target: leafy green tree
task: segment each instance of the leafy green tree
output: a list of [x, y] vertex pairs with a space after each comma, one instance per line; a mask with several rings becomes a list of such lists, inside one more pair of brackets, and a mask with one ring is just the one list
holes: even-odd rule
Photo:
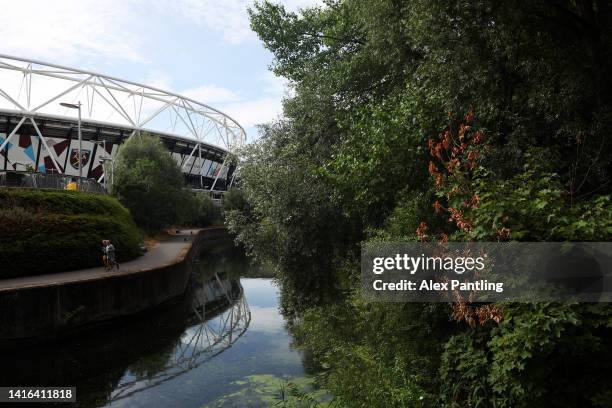
[[130, 211], [135, 221], [141, 228], [152, 231], [175, 224], [182, 220], [187, 209], [186, 207], [191, 200], [190, 194], [184, 189], [184, 180], [179, 167], [163, 145], [159, 138], [146, 134], [132, 136], [121, 146], [116, 159], [113, 192]]
[[223, 199], [223, 210], [226, 211], [237, 210], [246, 214], [249, 210], [249, 204], [242, 190], [238, 188], [233, 188], [224, 194]]
[[[450, 240], [609, 240], [611, 231], [612, 145], [608, 136], [612, 128], [612, 6], [608, 0], [503, 1], [391, 0], [327, 0], [324, 7], [313, 7], [294, 13], [270, 1], [257, 2], [250, 12], [252, 27], [275, 57], [271, 69], [291, 82], [294, 93], [284, 103], [284, 119], [262, 127], [262, 140], [246, 149], [241, 172], [241, 183], [250, 211], [230, 210], [227, 218], [231, 229], [253, 254], [277, 261], [285, 303], [298, 303], [294, 329], [301, 343], [310, 348], [324, 371], [327, 386], [349, 406], [563, 406], [564, 400], [575, 406], [608, 406], [611, 396], [605, 389], [609, 376], [596, 374], [599, 368], [609, 372], [610, 307], [605, 305], [502, 305], [507, 320], [473, 327], [467, 319], [449, 322], [451, 308], [431, 310], [429, 305], [369, 305], [359, 297], [358, 254], [361, 241], [369, 239], [418, 239], [416, 231], [422, 221], [435, 234], [445, 234]], [[458, 137], [460, 123], [471, 127], [463, 132], [471, 138], [480, 129], [487, 149], [466, 145], [458, 157], [431, 157], [429, 139], [442, 144], [447, 131]], [[472, 111], [468, 122], [461, 116]]]
[[295, 306], [300, 307], [329, 297], [336, 284], [333, 268], [337, 252], [344, 248], [335, 246], [336, 242], [342, 244], [351, 233], [350, 227], [342, 213], [330, 200], [331, 189], [323, 182], [317, 167], [308, 164], [309, 160], [303, 156], [303, 142], [296, 138], [297, 134], [288, 121], [272, 126], [262, 128], [262, 137], [242, 152], [240, 179], [244, 194], [250, 204], [248, 212], [230, 211], [226, 213], [226, 219], [230, 228], [245, 245], [248, 251], [263, 261], [274, 260], [285, 273], [280, 277], [286, 284], [283, 289], [294, 294]]
[[209, 226], [221, 223], [221, 210], [219, 206], [213, 202], [213, 199], [205, 192], [197, 192], [192, 197], [190, 201], [192, 202], [191, 209], [184, 223], [189, 225], [193, 225], [203, 227]]

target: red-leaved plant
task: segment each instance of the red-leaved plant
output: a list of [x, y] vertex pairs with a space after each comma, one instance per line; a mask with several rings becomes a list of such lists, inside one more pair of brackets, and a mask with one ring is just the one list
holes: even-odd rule
[[[484, 153], [488, 150], [483, 131], [477, 128], [474, 123], [475, 115], [471, 108], [455, 129], [449, 124], [443, 132], [439, 134], [437, 140], [429, 139], [428, 146], [431, 158], [428, 166], [429, 172], [434, 180], [437, 191], [437, 198], [432, 206], [436, 213], [448, 215], [448, 221], [454, 224], [458, 230], [456, 238], [466, 241], [472, 240], [471, 233], [474, 227], [474, 222], [469, 216], [470, 211], [477, 209], [481, 200], [479, 196], [474, 190], [472, 180], [479, 167], [479, 163]], [[457, 321], [464, 321], [471, 327], [475, 327], [477, 323], [484, 326], [488, 321], [501, 322], [503, 318], [503, 311], [494, 304], [482, 304], [472, 303], [473, 293], [466, 299], [456, 290], [453, 294], [453, 311], [451, 317]], [[422, 221], [416, 231], [418, 238], [422, 241], [429, 241], [448, 242], [449, 237], [443, 233], [431, 235], [428, 231], [428, 225]], [[500, 239], [507, 238], [510, 234], [510, 230], [503, 228], [497, 233]], [[452, 122], [453, 115], [449, 113], [449, 118]], [[474, 278], [478, 278], [477, 273]]]

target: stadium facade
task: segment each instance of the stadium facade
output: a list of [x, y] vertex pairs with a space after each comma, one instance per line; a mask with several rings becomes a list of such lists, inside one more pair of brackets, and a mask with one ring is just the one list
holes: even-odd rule
[[[231, 117], [218, 110], [198, 101], [153, 87], [91, 72], [33, 60], [14, 57], [0, 54], [0, 171], [13, 170], [78, 176], [80, 164], [83, 176], [103, 182], [105, 178], [103, 161], [113, 161], [120, 144], [132, 136], [144, 132], [158, 136], [181, 168], [187, 183], [196, 189], [225, 190], [232, 186], [236, 164], [229, 153], [233, 153], [246, 142], [245, 130]], [[81, 104], [81, 120], [82, 146], [79, 164], [78, 111], [59, 104]]]

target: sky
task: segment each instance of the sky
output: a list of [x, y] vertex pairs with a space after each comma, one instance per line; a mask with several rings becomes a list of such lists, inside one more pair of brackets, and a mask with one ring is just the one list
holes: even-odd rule
[[[254, 0], [0, 0], [0, 53], [43, 61], [92, 71], [169, 90], [202, 102], [229, 114], [245, 128], [249, 142], [257, 138], [256, 124], [269, 122], [282, 113], [281, 101], [287, 90], [286, 82], [267, 70], [273, 58], [249, 27], [247, 8]], [[320, 0], [278, 0], [289, 9], [295, 11], [301, 8], [320, 4]]]

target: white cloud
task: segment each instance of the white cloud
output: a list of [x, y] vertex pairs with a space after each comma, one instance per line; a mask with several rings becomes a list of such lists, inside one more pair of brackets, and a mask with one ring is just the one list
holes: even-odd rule
[[[262, 96], [257, 98], [243, 100], [222, 106], [225, 112], [236, 119], [246, 128], [251, 128], [256, 125], [270, 122], [282, 116], [282, 99], [286, 96], [291, 94], [291, 88], [286, 78], [278, 77], [268, 70], [256, 79], [260, 84], [260, 88], [262, 91]], [[252, 138], [256, 135], [249, 135]]]
[[288, 83], [284, 78], [278, 77], [267, 71], [254, 78], [260, 85], [261, 94], [254, 98], [248, 98], [230, 89], [214, 85], [205, 85], [178, 92], [182, 95], [221, 110], [239, 122], [244, 128], [251, 128], [256, 125], [269, 122], [279, 117], [282, 113], [282, 100], [288, 91]]
[[148, 72], [148, 73], [140, 82], [147, 85], [163, 90], [171, 90], [172, 88], [171, 84], [172, 80], [171, 76], [162, 70], [156, 69], [154, 68]]
[[289, 82], [286, 78], [277, 76], [271, 71], [265, 71], [265, 73], [260, 76], [259, 79], [264, 85], [264, 91], [267, 94], [280, 95], [284, 95], [288, 91], [290, 91], [290, 86]]
[[280, 333], [284, 332], [284, 319], [276, 307], [260, 307], [252, 305], [249, 308], [251, 312], [252, 319], [249, 328], [250, 331], [261, 331], [271, 333]]
[[269, 122], [279, 117], [282, 112], [282, 103], [280, 97], [264, 97], [266, 98], [261, 98], [234, 103], [221, 106], [220, 109], [238, 121], [244, 128], [250, 128], [256, 125]]
[[[247, 12], [247, 8], [253, 5], [254, 0], [225, 0], [221, 1], [215, 0], [167, 0], [166, 7], [174, 9], [185, 16], [215, 31], [221, 32], [225, 40], [231, 43], [239, 43], [250, 40], [256, 39], [256, 34], [251, 31]], [[322, 0], [286, 0], [278, 2], [283, 4], [288, 10], [295, 11], [301, 8], [316, 5], [322, 5]]]
[[[148, 62], [140, 51], [147, 35], [142, 32], [146, 14], [153, 13], [164, 16], [173, 13], [222, 34], [224, 39], [232, 44], [256, 39], [256, 35], [250, 30], [247, 8], [253, 4], [253, 0], [54, 0], [47, 1], [35, 0], [14, 1], [3, 1], [0, 16], [0, 37], [2, 41], [2, 53], [32, 58], [38, 58], [66, 64], [78, 62], [82, 65], [84, 57], [102, 57], [115, 60], [126, 60], [138, 62]], [[281, 2], [290, 10], [321, 4], [321, 0], [290, 0]]]
[[[221, 34], [226, 42], [235, 43], [256, 40], [256, 36], [250, 29], [246, 8], [253, 4], [253, 0], [56, 0], [49, 1], [31, 0], [3, 1], [0, 16], [0, 52], [24, 57], [44, 60], [64, 65], [83, 67], [93, 66], [92, 70], [99, 72], [106, 71], [99, 63], [114, 63], [122, 61], [147, 63], [151, 57], [143, 54], [145, 49], [152, 49], [147, 31], [156, 28], [147, 26], [150, 17], [182, 18], [181, 24], [197, 24]], [[253, 78], [259, 92], [254, 96], [246, 96], [244, 92], [208, 83], [178, 92], [193, 99], [208, 104], [229, 114], [252, 133], [254, 125], [268, 122], [278, 117], [282, 111], [282, 97], [287, 93], [287, 82], [267, 72]], [[144, 74], [139, 81], [158, 88], [172, 90], [173, 76], [150, 65], [143, 69]], [[321, 4], [321, 0], [290, 0], [281, 2], [290, 10]], [[40, 91], [38, 96], [41, 100], [58, 91], [40, 82], [37, 86]], [[98, 116], [105, 120], [115, 120], [112, 111], [97, 103]], [[75, 93], [64, 98], [81, 99], [85, 96]], [[19, 87], [20, 77], [6, 83]]]
[[215, 104], [220, 104], [232, 102], [236, 102], [240, 100], [239, 96], [231, 90], [215, 85], [205, 85], [186, 90], [181, 92], [181, 95], [209, 105], [215, 106]]
[[238, 43], [254, 37], [250, 29], [246, 10], [248, 2], [244, 0], [226, 0], [222, 1], [210, 0], [206, 1], [196, 0], [179, 0], [171, 2], [176, 9], [185, 16], [213, 30], [221, 32], [226, 40], [232, 43]]
[[135, 15], [131, 8], [132, 4], [119, 0], [57, 0], [49, 1], [22, 0], [2, 2], [2, 13], [0, 13], [0, 35], [3, 52], [14, 55], [51, 60], [58, 63], [70, 63], [88, 56], [96, 56], [142, 62], [146, 59], [138, 52], [139, 37], [131, 28], [133, 21], [129, 17]]

